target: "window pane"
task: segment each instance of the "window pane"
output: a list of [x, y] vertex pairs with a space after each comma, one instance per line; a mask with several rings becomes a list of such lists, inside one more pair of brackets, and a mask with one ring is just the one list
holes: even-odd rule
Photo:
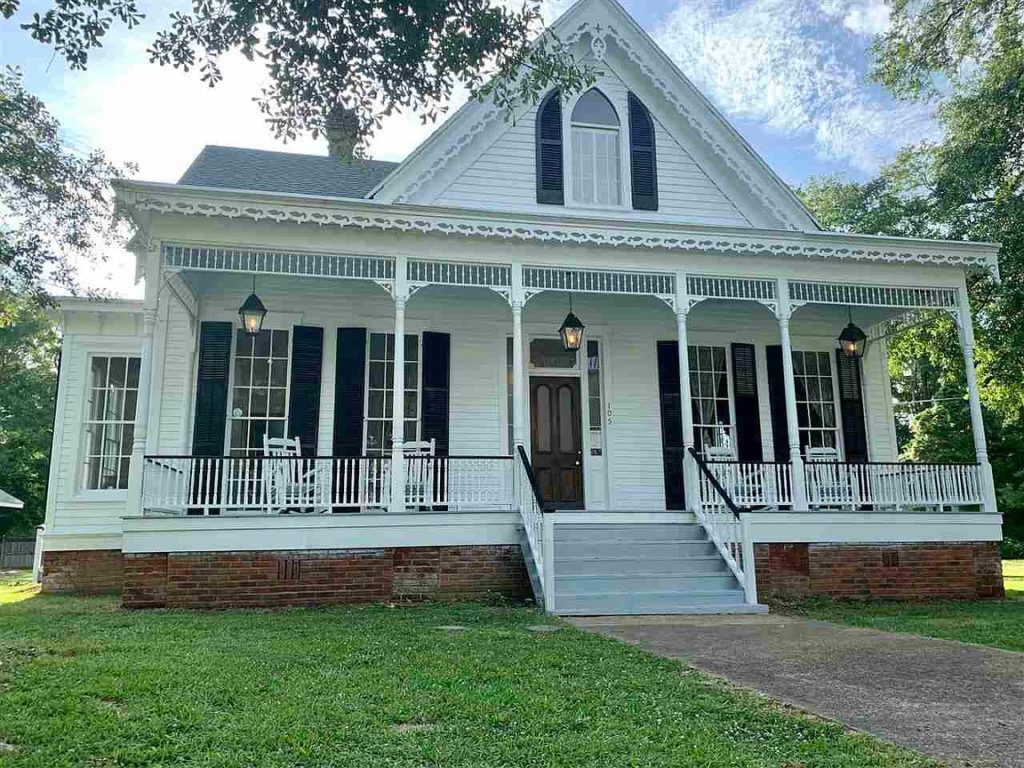
[[93, 357], [91, 363], [91, 383], [94, 388], [105, 388], [107, 381], [107, 374], [108, 358], [104, 357]]
[[385, 355], [385, 334], [371, 334], [370, 337], [370, 351], [369, 349], [370, 358], [374, 360], [383, 360]]
[[288, 358], [288, 331], [276, 330], [272, 332], [272, 344], [271, 353], [274, 358]]
[[253, 386], [266, 387], [269, 383], [269, 377], [270, 361], [263, 359], [257, 359], [252, 361], [252, 382]]
[[418, 440], [418, 422], [414, 420], [408, 420], [404, 422], [404, 428], [405, 432], [404, 439], [406, 441], [413, 441]]
[[254, 357], [266, 358], [270, 355], [271, 343], [271, 335], [269, 330], [261, 330], [256, 336], [253, 342], [253, 351], [252, 353]]
[[564, 386], [559, 389], [558, 397], [559, 419], [559, 447], [562, 452], [571, 452], [575, 447], [574, 433], [575, 429], [573, 414], [573, 393], [568, 386]]
[[120, 387], [124, 387], [126, 383], [126, 358], [119, 357], [110, 358], [109, 379], [110, 386]]
[[276, 388], [270, 390], [268, 410], [268, 415], [272, 417], [283, 417], [285, 414], [285, 408], [286, 390]]
[[368, 400], [368, 408], [367, 415], [371, 418], [378, 418], [383, 416], [384, 412], [384, 392], [381, 390], [369, 391]]
[[137, 388], [139, 385], [139, 377], [141, 362], [141, 358], [129, 358], [128, 363], [127, 386], [133, 388]]
[[417, 363], [413, 362], [411, 363], [406, 363], [404, 367], [404, 374], [405, 378], [404, 385], [404, 389], [417, 389], [418, 375], [418, 367]]
[[417, 393], [414, 391], [405, 393], [405, 404], [404, 417], [414, 419], [417, 417]]
[[369, 387], [372, 389], [383, 389], [385, 385], [385, 380], [384, 373], [385, 371], [383, 362], [371, 362], [369, 368]]
[[560, 339], [551, 339], [543, 338], [530, 340], [530, 366], [537, 368], [553, 368], [568, 369], [576, 367], [577, 352], [565, 350]]
[[574, 107], [571, 119], [574, 123], [579, 122], [597, 125], [618, 126], [619, 121], [613, 106], [600, 90], [592, 88], [581, 96]]
[[251, 378], [252, 362], [250, 358], [242, 358], [240, 357], [235, 359], [235, 386], [249, 386], [251, 383]]
[[250, 415], [254, 417], [265, 417], [267, 414], [268, 400], [268, 390], [264, 388], [254, 388], [252, 391], [250, 406]]
[[127, 420], [134, 420], [136, 415], [136, 407], [138, 394], [138, 390], [129, 390], [125, 392], [124, 411], [124, 418]]
[[249, 396], [250, 390], [247, 388], [235, 387], [233, 392], [232, 405], [232, 415], [236, 417], [243, 417], [248, 415], [249, 411]]
[[95, 421], [99, 421], [104, 419], [106, 411], [106, 391], [103, 389], [92, 389], [90, 408], [90, 420]]
[[238, 330], [236, 333], [236, 355], [239, 356], [251, 357], [253, 353], [253, 337], [244, 331]]
[[418, 337], [415, 335], [405, 335], [405, 346], [404, 353], [406, 361], [417, 361], [419, 352]]
[[287, 385], [287, 379], [288, 361], [286, 360], [273, 360], [270, 366], [269, 382], [271, 386], [283, 387]]

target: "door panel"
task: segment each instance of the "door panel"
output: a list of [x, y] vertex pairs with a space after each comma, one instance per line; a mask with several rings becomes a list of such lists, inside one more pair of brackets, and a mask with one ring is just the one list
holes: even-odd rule
[[581, 509], [584, 505], [583, 482], [580, 384], [578, 378], [533, 377], [530, 381], [532, 462], [541, 493], [546, 502], [563, 509]]

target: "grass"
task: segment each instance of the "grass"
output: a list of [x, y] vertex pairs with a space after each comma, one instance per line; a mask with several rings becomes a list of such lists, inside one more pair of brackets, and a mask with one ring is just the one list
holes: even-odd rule
[[990, 646], [1024, 653], [1024, 560], [1003, 561], [1004, 582], [1008, 599], [999, 601], [981, 601], [875, 602], [814, 600], [784, 606], [783, 610], [827, 621], [900, 633], [906, 633]]
[[[327, 767], [332, 766], [703, 766], [803, 768], [861, 766], [932, 766], [932, 759], [796, 712], [669, 661], [603, 637], [586, 634], [527, 608], [470, 604], [279, 611], [123, 611], [115, 599], [38, 596], [0, 606], [0, 766], [15, 768], [77, 766]], [[542, 634], [527, 629], [536, 624], [555, 624], [560, 630]]]
[[1004, 583], [1006, 591], [1008, 597], [1024, 598], [1024, 560], [1004, 560], [1003, 565]]

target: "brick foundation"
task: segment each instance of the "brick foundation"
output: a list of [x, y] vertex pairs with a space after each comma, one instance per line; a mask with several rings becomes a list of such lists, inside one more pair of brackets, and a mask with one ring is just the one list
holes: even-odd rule
[[480, 599], [496, 594], [519, 600], [531, 594], [519, 546], [513, 545], [477, 546], [422, 547], [282, 552], [169, 553], [125, 555], [123, 602], [126, 607], [263, 607], [360, 603], [393, 600], [441, 600]]
[[755, 546], [755, 562], [759, 597], [767, 599], [774, 597], [789, 598], [818, 595], [841, 599], [888, 599], [897, 600], [1002, 598], [1004, 594], [998, 542], [938, 542], [897, 544], [759, 544]]
[[76, 550], [72, 551], [49, 551], [43, 553], [42, 562], [43, 575], [42, 582], [42, 592], [47, 593], [62, 593], [95, 594], [121, 591], [123, 579], [122, 554], [120, 550]]

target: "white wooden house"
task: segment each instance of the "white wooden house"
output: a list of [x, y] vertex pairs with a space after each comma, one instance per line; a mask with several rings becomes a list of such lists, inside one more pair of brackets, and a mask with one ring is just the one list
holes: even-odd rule
[[[997, 266], [994, 245], [851, 235], [823, 231], [797, 198], [614, 0], [581, 0], [554, 24], [558, 35], [603, 73], [591, 91], [571, 95], [552, 92], [508, 122], [492, 104], [470, 101], [399, 165], [207, 146], [177, 184], [132, 181], [118, 184], [119, 201], [133, 218], [144, 301], [63, 301], [64, 348], [44, 542], [44, 586], [49, 590], [122, 588], [126, 605], [256, 605], [478, 595], [532, 589], [549, 610], [561, 613], [757, 610], [757, 592], [819, 592], [840, 596], [983, 596], [1001, 593], [997, 542], [1001, 536], [975, 378], [965, 274]], [[961, 466], [898, 462], [885, 339], [889, 320], [944, 311], [959, 322], [974, 431], [975, 461]], [[256, 335], [241, 326], [238, 309], [252, 293], [268, 311]], [[585, 327], [579, 349], [567, 351], [558, 331], [570, 309]], [[847, 355], [836, 340], [851, 322], [870, 338]], [[268, 444], [264, 438], [298, 438], [296, 446]]]

